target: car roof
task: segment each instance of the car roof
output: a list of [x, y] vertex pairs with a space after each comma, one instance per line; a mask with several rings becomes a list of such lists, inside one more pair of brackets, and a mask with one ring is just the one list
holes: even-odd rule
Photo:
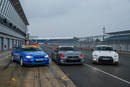
[[21, 45], [24, 46], [39, 46], [37, 45]]
[[95, 47], [111, 47], [113, 46], [107, 45], [98, 45]]
[[75, 47], [73, 46], [58, 46], [58, 48], [65, 47]]
[[20, 46], [21, 48], [25, 46], [28, 47], [35, 46], [39, 47], [39, 45], [22, 45]]

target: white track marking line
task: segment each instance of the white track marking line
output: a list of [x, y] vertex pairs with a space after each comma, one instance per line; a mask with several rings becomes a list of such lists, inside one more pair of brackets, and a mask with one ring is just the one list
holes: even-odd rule
[[128, 84], [130, 84], [130, 82], [126, 80], [123, 79], [111, 74], [104, 71], [100, 69], [99, 69], [87, 64], [84, 64], [84, 65], [94, 69], [95, 70], [96, 70], [105, 74], [112, 77], [124, 82]]
[[124, 54], [130, 54], [130, 52], [119, 52], [117, 53]]

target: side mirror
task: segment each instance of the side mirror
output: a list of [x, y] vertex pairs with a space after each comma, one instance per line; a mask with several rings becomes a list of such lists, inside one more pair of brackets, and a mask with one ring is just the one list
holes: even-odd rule
[[91, 49], [91, 51], [94, 51], [94, 49]]
[[117, 52], [117, 50], [113, 50], [116, 52]]

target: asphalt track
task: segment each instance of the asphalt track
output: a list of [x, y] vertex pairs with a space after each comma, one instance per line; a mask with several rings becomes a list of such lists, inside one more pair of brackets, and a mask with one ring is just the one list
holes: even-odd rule
[[[20, 67], [18, 63], [14, 62], [11, 61], [10, 52], [11, 51], [3, 52], [5, 53], [0, 53], [0, 87], [75, 87], [75, 85], [78, 87], [130, 87], [130, 54], [128, 53], [119, 53], [120, 57], [120, 61], [118, 66], [116, 65], [98, 65], [92, 64], [91, 57], [91, 51], [83, 50], [82, 50], [84, 54], [85, 58], [85, 63], [82, 65], [63, 65], [57, 66], [55, 63], [51, 62], [50, 65], [37, 66], [29, 67]], [[51, 45], [41, 45], [41, 46], [45, 52], [46, 51], [49, 55], [51, 58], [51, 54], [56, 47], [56, 45], [49, 44]]]
[[[82, 50], [85, 56], [85, 63], [82, 65], [60, 65], [61, 70], [65, 72], [67, 76], [71, 78], [71, 79], [75, 84], [78, 87], [130, 87], [130, 54], [128, 53], [119, 53], [120, 57], [120, 60], [119, 65], [98, 65], [92, 64], [91, 57], [91, 51], [88, 51]], [[50, 45], [46, 46], [44, 46], [43, 49], [47, 49], [47, 51], [50, 55], [51, 53], [56, 47], [54, 44], [54, 46]]]

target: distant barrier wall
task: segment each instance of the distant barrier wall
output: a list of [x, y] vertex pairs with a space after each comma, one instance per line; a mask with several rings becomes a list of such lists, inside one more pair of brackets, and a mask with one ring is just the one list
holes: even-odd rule
[[[119, 36], [119, 34], [117, 38], [117, 35], [115, 39], [115, 35], [114, 37], [113, 35], [111, 39], [106, 39], [103, 41], [100, 40], [99, 42], [96, 42], [96, 38], [94, 41], [95, 36], [93, 39], [91, 36], [91, 40], [87, 41], [88, 40], [84, 41], [80, 41], [74, 44], [74, 45], [79, 47], [82, 48], [89, 49], [93, 49], [93, 47], [95, 47], [97, 45], [109, 45], [116, 49], [116, 50], [125, 51], [130, 51], [130, 35], [127, 35], [127, 38], [126, 35], [123, 35]], [[105, 37], [109, 37], [111, 36], [107, 36]]]

